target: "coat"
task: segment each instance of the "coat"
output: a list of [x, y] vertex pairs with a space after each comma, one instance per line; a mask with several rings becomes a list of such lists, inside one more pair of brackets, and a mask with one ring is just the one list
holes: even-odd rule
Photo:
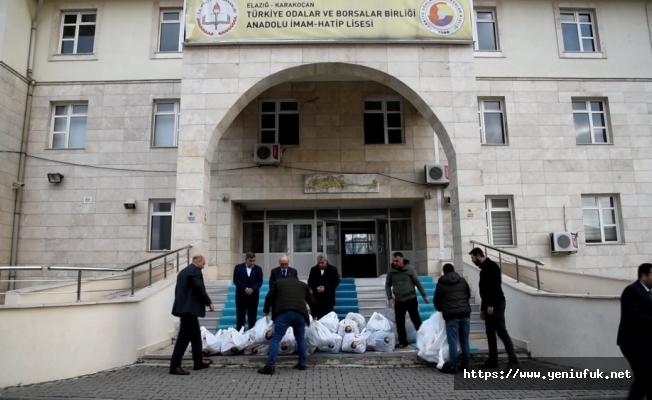
[[[270, 274], [269, 285], [270, 289], [274, 283], [277, 279], [282, 279], [282, 273], [281, 268], [280, 266], [273, 269], [272, 270]], [[287, 271], [288, 269], [287, 276], [293, 276], [297, 278], [298, 280], [298, 274], [297, 270], [291, 267], [287, 267]]]
[[439, 278], [434, 295], [434, 304], [436, 309], [442, 313], [444, 320], [448, 321], [463, 318], [469, 318], [471, 313], [470, 299], [471, 295], [470, 288], [465, 279], [461, 277], [455, 272], [448, 272]]
[[310, 312], [315, 318], [317, 315], [317, 309], [315, 300], [307, 284], [294, 278], [280, 279], [271, 286], [264, 303], [263, 313], [268, 314], [271, 307], [272, 313], [272, 320], [276, 320], [277, 316], [286, 311], [296, 311], [303, 315], [308, 326], [310, 324], [309, 315], [306, 302], [310, 308]]
[[652, 348], [650, 341], [652, 337], [652, 300], [640, 281], [636, 281], [625, 288], [621, 296], [621, 317], [618, 330], [617, 345], [622, 346], [632, 346], [638, 351]]
[[488, 307], [495, 307], [505, 300], [504, 294], [502, 290], [502, 273], [499, 266], [495, 262], [488, 258], [486, 258], [483, 263], [479, 266], [480, 270], [479, 277], [479, 291], [482, 302], [481, 303], [481, 310], [486, 311]]
[[206, 313], [206, 307], [210, 306], [212, 302], [206, 291], [203, 279], [202, 269], [193, 264], [191, 264], [178, 273], [177, 277], [177, 281], [175, 289], [175, 299], [173, 305], [172, 314], [178, 317], [189, 314], [198, 317], [204, 317]]
[[386, 279], [385, 288], [388, 299], [394, 298], [396, 302], [405, 302], [416, 298], [415, 286], [416, 286], [424, 299], [427, 295], [423, 286], [420, 281], [416, 272], [410, 265], [406, 263], [403, 268], [397, 268], [392, 264], [387, 274]]
[[[251, 272], [251, 276], [247, 276], [247, 267], [245, 263], [242, 263], [235, 266], [233, 277], [233, 282], [236, 288], [235, 293], [236, 303], [244, 299], [259, 299], [259, 293], [263, 283], [263, 272], [261, 267], [257, 265], [254, 265]], [[244, 291], [248, 288], [254, 289], [252, 295], [247, 295]]]
[[[335, 266], [327, 264], [322, 275], [318, 264], [311, 268], [308, 281], [308, 285], [312, 291], [316, 301], [326, 307], [333, 308], [335, 304], [336, 288], [339, 286], [340, 280], [339, 274]], [[317, 287], [324, 286], [325, 291], [322, 293], [317, 293]]]

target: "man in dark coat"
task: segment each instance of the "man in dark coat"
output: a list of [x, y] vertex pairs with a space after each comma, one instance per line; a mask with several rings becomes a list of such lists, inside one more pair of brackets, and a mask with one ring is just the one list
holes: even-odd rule
[[297, 351], [299, 355], [299, 362], [294, 368], [305, 371], [307, 360], [307, 348], [305, 340], [305, 327], [310, 324], [309, 314], [305, 304], [308, 303], [312, 315], [316, 318], [316, 303], [307, 284], [300, 281], [296, 277], [291, 277], [277, 280], [271, 288], [266, 297], [263, 310], [265, 317], [272, 309], [272, 319], [274, 323], [274, 331], [270, 346], [266, 365], [258, 370], [258, 373], [272, 375], [275, 371], [275, 362], [279, 349], [280, 344], [288, 328], [292, 327], [297, 343]]
[[256, 258], [254, 252], [246, 252], [246, 262], [235, 266], [233, 276], [234, 285], [236, 286], [235, 295], [237, 322], [236, 328], [238, 331], [245, 325], [245, 314], [248, 320], [248, 328], [252, 329], [256, 322], [258, 309], [260, 289], [263, 283], [263, 272], [261, 267], [255, 264]]
[[206, 262], [204, 257], [200, 255], [195, 255], [191, 264], [178, 273], [175, 291], [175, 299], [173, 305], [172, 314], [180, 318], [180, 325], [179, 332], [173, 352], [170, 365], [170, 374], [181, 375], [186, 375], [190, 373], [181, 367], [183, 356], [189, 344], [191, 344], [195, 371], [208, 367], [211, 363], [203, 361], [201, 333], [198, 318], [205, 316], [207, 306], [214, 312], [214, 306], [206, 291], [203, 279], [202, 270]]
[[335, 304], [336, 289], [341, 281], [336, 267], [329, 264], [325, 255], [319, 255], [317, 265], [311, 268], [308, 281], [308, 285], [312, 291], [317, 304], [317, 314], [319, 318], [333, 311]]
[[298, 274], [297, 270], [289, 266], [289, 260], [288, 256], [284, 255], [279, 258], [279, 267], [273, 268], [270, 274], [269, 287], [271, 288], [276, 280], [281, 279], [292, 276], [298, 279]]
[[439, 278], [434, 295], [434, 304], [436, 309], [441, 312], [443, 317], [446, 322], [446, 331], [450, 354], [450, 363], [441, 368], [443, 373], [457, 373], [457, 344], [458, 332], [460, 341], [462, 353], [462, 362], [461, 369], [468, 368], [470, 348], [469, 343], [471, 309], [470, 302], [471, 295], [469, 286], [465, 279], [461, 277], [456, 273], [452, 264], [445, 264], [443, 267], [443, 275]]
[[638, 280], [625, 288], [621, 296], [621, 317], [617, 339], [617, 343], [631, 367], [634, 379], [628, 398], [629, 400], [646, 398], [652, 400], [652, 273], [652, 264], [644, 263], [638, 267]]
[[480, 268], [479, 280], [479, 289], [481, 300], [481, 311], [480, 316], [485, 322], [485, 326], [489, 350], [489, 358], [483, 365], [484, 368], [498, 368], [498, 362], [497, 345], [496, 334], [500, 338], [503, 343], [508, 356], [509, 361], [508, 366], [518, 366], [518, 362], [511, 339], [506, 329], [505, 314], [506, 303], [502, 287], [502, 273], [499, 266], [494, 262], [485, 256], [481, 248], [474, 248], [470, 253], [472, 262]]

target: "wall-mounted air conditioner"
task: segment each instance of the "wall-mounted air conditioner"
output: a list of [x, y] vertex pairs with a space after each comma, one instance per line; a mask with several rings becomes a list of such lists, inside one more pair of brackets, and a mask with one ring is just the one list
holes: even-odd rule
[[256, 143], [254, 151], [254, 161], [259, 164], [281, 164], [281, 151], [280, 144], [277, 143], [273, 144], [268, 144]]
[[577, 253], [579, 249], [578, 233], [570, 232], [554, 232], [550, 234], [551, 242], [551, 249], [552, 253]]
[[439, 164], [425, 164], [425, 180], [427, 184], [440, 185], [448, 186], [449, 182], [449, 168], [447, 165]]

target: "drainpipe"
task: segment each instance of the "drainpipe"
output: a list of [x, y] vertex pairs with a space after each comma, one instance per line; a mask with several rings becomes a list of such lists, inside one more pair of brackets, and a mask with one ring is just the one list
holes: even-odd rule
[[[24, 116], [23, 121], [23, 127], [19, 166], [17, 177], [17, 182], [23, 182], [25, 174], [25, 166], [27, 145], [29, 129], [29, 122], [31, 118], [32, 101], [35, 81], [33, 79], [33, 68], [38, 17], [43, 4], [43, 0], [38, 0], [35, 12], [32, 18], [27, 66], [27, 74], [28, 86]], [[19, 231], [23, 189], [19, 186], [16, 190], [12, 236], [10, 259], [10, 265], [15, 266], [17, 262], [18, 232]], [[14, 278], [15, 280], [16, 271], [10, 271], [9, 280], [9, 290], [13, 290], [15, 285]]]
[[[443, 193], [443, 189], [439, 186], [437, 188], [438, 219], [439, 237], [439, 244], [440, 262], [444, 259], [445, 255], [444, 238], [443, 214], [442, 199]], [[434, 141], [435, 163], [440, 163], [439, 148], [440, 146], [438, 137], [436, 133], [434, 133]]]

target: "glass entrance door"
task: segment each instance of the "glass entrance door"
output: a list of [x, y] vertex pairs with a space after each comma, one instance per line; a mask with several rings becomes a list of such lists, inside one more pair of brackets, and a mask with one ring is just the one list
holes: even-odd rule
[[278, 266], [278, 260], [282, 255], [287, 254], [289, 258], [290, 266], [294, 268], [298, 271], [299, 279], [307, 279], [311, 267], [316, 264], [314, 251], [316, 239], [314, 222], [276, 222], [268, 224], [268, 259], [270, 270]]

